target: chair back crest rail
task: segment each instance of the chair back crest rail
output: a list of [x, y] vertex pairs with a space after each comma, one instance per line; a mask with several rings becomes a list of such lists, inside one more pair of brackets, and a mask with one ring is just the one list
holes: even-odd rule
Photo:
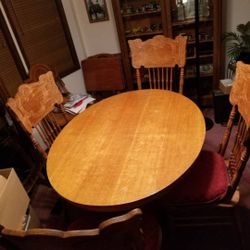
[[24, 82], [29, 83], [35, 82], [39, 80], [39, 76], [48, 72], [49, 71], [51, 71], [52, 72], [56, 83], [59, 89], [62, 94], [69, 94], [69, 92], [65, 85], [65, 84], [59, 75], [57, 71], [54, 67], [44, 64], [36, 64], [32, 65], [29, 71], [29, 79], [28, 79]]
[[169, 38], [162, 35], [158, 35], [149, 40], [143, 41], [140, 39], [130, 40], [128, 41], [131, 52], [132, 61], [132, 65], [136, 71], [136, 77], [138, 86], [138, 90], [142, 88], [143, 70], [145, 70], [151, 88], [156, 88], [173, 90], [173, 82], [177, 80], [179, 83], [178, 92], [183, 93], [184, 75], [184, 68], [186, 61], [186, 50], [187, 38], [183, 36], [178, 36], [174, 39]]
[[125, 250], [129, 249], [140, 250], [144, 249], [144, 241], [142, 227], [142, 211], [139, 209], [134, 209], [123, 215], [111, 218], [101, 223], [98, 228], [91, 229], [64, 231], [49, 229], [30, 229], [26, 231], [15, 230], [5, 229], [7, 228], [2, 229], [2, 234], [4, 239], [11, 244], [21, 250], [64, 250], [82, 249], [91, 250], [89, 249], [98, 250]]
[[62, 113], [66, 124], [68, 121], [63, 105], [63, 97], [58, 88], [54, 80], [53, 73], [50, 71], [40, 76], [38, 82], [29, 83], [25, 83], [19, 86], [18, 91], [14, 98], [9, 98], [6, 104], [9, 108], [11, 112], [16, 119], [21, 125], [30, 137], [33, 143], [46, 159], [47, 155], [44, 148], [34, 135], [34, 129], [40, 137], [45, 145], [46, 149], [50, 147], [54, 140], [61, 130], [61, 126], [58, 124], [53, 111], [57, 108], [57, 111]]

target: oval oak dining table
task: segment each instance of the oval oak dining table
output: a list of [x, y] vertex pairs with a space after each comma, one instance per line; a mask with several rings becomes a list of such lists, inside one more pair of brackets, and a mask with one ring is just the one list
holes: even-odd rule
[[165, 90], [139, 90], [119, 94], [103, 100], [78, 115], [66, 125], [54, 142], [49, 152], [47, 160], [47, 173], [49, 181], [58, 194], [67, 200], [80, 205], [87, 209], [94, 211], [119, 211], [140, 206], [164, 193], [168, 186], [181, 176], [192, 164], [201, 150], [205, 136], [205, 127], [204, 118], [198, 107], [188, 98], [180, 94]]

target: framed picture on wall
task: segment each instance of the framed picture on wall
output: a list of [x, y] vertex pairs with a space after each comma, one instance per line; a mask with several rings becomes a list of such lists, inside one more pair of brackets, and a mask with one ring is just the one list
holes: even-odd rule
[[91, 23], [96, 22], [109, 20], [108, 12], [107, 9], [106, 0], [83, 0], [85, 1], [86, 9], [88, 14], [89, 22]]

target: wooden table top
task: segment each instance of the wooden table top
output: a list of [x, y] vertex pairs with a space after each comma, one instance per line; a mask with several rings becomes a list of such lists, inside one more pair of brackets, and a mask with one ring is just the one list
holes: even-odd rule
[[92, 106], [74, 118], [62, 131], [56, 139], [49, 152], [47, 162], [47, 174], [52, 186], [61, 196], [70, 201], [79, 204], [91, 210], [102, 211], [112, 211], [126, 209], [138, 206], [157, 195], [185, 172], [195, 160], [199, 153], [203, 144], [205, 136], [205, 127], [204, 118], [198, 107], [189, 99], [179, 94], [164, 90], [142, 90], [123, 93], [106, 99]]

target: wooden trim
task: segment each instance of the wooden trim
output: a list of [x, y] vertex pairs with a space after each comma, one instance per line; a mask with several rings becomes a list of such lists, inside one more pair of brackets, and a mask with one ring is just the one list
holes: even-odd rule
[[222, 19], [221, 21], [222, 13], [222, 1], [220, 0], [213, 0], [213, 11], [214, 9], [213, 17], [214, 21], [213, 26], [214, 47], [213, 50], [214, 55], [213, 56], [213, 68], [214, 72], [213, 83], [213, 89], [218, 88], [219, 83], [219, 79], [221, 79], [222, 75], [222, 71], [223, 73], [221, 66], [222, 65], [221, 60], [222, 59], [221, 55], [222, 47], [221, 43], [222, 23]]
[[122, 57], [122, 61], [125, 74], [126, 84], [127, 88], [130, 89], [130, 90], [134, 88], [133, 86], [132, 67], [130, 66], [131, 64], [128, 57], [129, 53], [128, 43], [127, 43], [125, 35], [125, 31], [124, 29], [122, 17], [120, 13], [121, 8], [120, 3], [120, 1], [114, 0], [112, 0], [112, 5], [116, 23], [118, 36], [120, 44], [121, 53]]
[[[166, 17], [165, 16], [166, 20], [166, 25], [167, 30], [165, 34], [166, 36], [171, 37], [173, 38], [172, 25], [171, 9], [171, 5], [170, 0], [166, 0], [168, 1], [165, 1], [165, 9]], [[164, 4], [160, 3], [162, 4], [163, 7], [164, 5]]]

